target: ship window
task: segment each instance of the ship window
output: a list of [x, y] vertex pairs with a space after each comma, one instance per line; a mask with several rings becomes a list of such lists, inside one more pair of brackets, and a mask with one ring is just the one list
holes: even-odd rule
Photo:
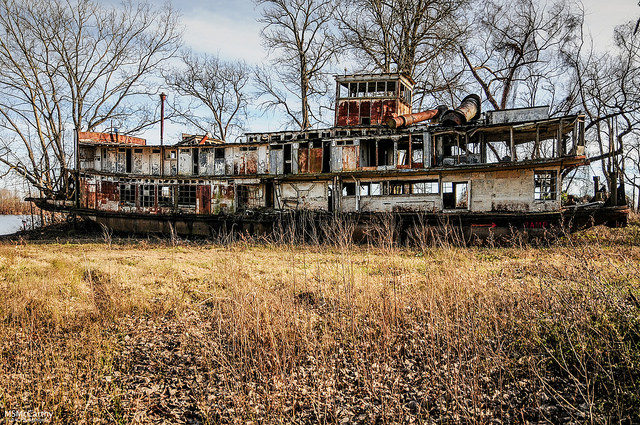
[[215, 151], [214, 156], [215, 154], [215, 159], [224, 159], [225, 155], [225, 151], [224, 148], [216, 148]]
[[370, 186], [370, 195], [373, 196], [381, 196], [382, 194], [382, 187], [381, 183], [377, 182], [379, 183], [371, 183]]
[[556, 195], [557, 179], [555, 171], [542, 171], [534, 173], [534, 200], [556, 200]]
[[355, 194], [355, 183], [349, 182], [345, 183], [343, 183], [342, 196], [354, 196]]
[[397, 165], [409, 165], [408, 160], [409, 142], [405, 141], [401, 141], [403, 142], [398, 142], [397, 147]]
[[378, 143], [378, 158], [379, 164], [377, 165], [384, 166], [389, 166], [394, 164], [393, 160], [394, 142], [387, 140], [380, 140]]
[[468, 209], [468, 184], [465, 182], [456, 183], [448, 182], [442, 183], [443, 201], [443, 207], [446, 209]]
[[357, 89], [357, 83], [350, 83], [349, 86], [349, 97], [356, 97]]
[[392, 195], [405, 195], [410, 194], [410, 185], [404, 182], [400, 182], [392, 181], [393, 182], [389, 182], [389, 194]]
[[178, 205], [185, 207], [196, 207], [196, 185], [178, 185]]
[[396, 86], [396, 82], [394, 81], [388, 81], [387, 84], [387, 96], [395, 96]]
[[163, 186], [159, 186], [158, 191], [158, 205], [161, 207], [173, 207], [173, 198], [172, 187], [167, 185]]
[[412, 184], [412, 194], [439, 194], [439, 186], [437, 180], [429, 180], [431, 181], [416, 182]]
[[358, 95], [359, 97], [363, 97], [367, 90], [367, 83], [365, 82], [360, 82], [362, 83], [358, 83]]
[[370, 189], [369, 183], [365, 183], [360, 185], [360, 193], [359, 191], [360, 196], [369, 196], [369, 187]]
[[423, 163], [424, 157], [423, 155], [424, 151], [424, 146], [422, 142], [416, 142], [412, 143], [412, 162], [415, 163], [419, 163], [419, 164]]
[[141, 203], [142, 207], [153, 207], [155, 204], [155, 189], [153, 185], [142, 185], [141, 188], [142, 197], [141, 198]]
[[120, 203], [123, 205], [135, 205], [135, 200], [136, 190], [135, 185], [131, 184], [120, 184]]
[[139, 154], [141, 154], [143, 150], [141, 149], [134, 149], [134, 153]]

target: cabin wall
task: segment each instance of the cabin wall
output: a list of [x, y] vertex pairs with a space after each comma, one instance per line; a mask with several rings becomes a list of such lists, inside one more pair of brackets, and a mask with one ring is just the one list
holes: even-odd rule
[[308, 182], [282, 183], [276, 190], [277, 203], [285, 209], [328, 210], [328, 194], [327, 183], [322, 181], [316, 181], [314, 182]]
[[[467, 180], [471, 182], [470, 195], [471, 193], [470, 210], [478, 212], [541, 212], [557, 210], [561, 207], [561, 200], [559, 189], [562, 185], [558, 177], [556, 200], [534, 200], [534, 169], [517, 169], [508, 171], [494, 172], [462, 173], [454, 178], [450, 177], [442, 181], [462, 181]], [[559, 175], [559, 167], [543, 167], [535, 170], [539, 171], [548, 170], [554, 171]]]

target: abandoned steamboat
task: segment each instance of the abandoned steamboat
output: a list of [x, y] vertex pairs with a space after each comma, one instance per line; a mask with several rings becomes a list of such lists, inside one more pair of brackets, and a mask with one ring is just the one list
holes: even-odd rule
[[344, 214], [354, 217], [362, 227], [379, 215], [392, 213], [407, 227], [418, 222], [432, 224], [452, 223], [464, 230], [466, 235], [513, 231], [539, 232], [563, 225], [573, 230], [594, 224], [625, 225], [628, 210], [614, 188], [596, 192], [588, 203], [564, 206], [561, 194], [562, 180], [570, 170], [588, 163], [584, 147], [584, 118], [578, 114], [550, 118], [548, 107], [492, 111], [481, 114], [479, 96], [467, 96], [457, 109], [438, 108], [412, 114], [413, 80], [403, 73], [336, 75], [335, 123], [332, 128], [246, 134], [242, 143], [227, 143], [202, 136], [184, 134], [180, 142], [170, 145], [149, 145], [144, 139], [113, 133], [78, 133], [75, 199], [39, 199], [34, 201], [45, 209], [72, 212], [124, 232], [171, 232], [207, 236], [222, 226], [249, 231], [268, 231], [279, 217], [304, 213], [319, 217]]

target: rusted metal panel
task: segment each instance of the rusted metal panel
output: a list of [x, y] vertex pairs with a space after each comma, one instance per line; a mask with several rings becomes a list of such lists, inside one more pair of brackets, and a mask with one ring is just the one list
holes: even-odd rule
[[383, 101], [381, 100], [373, 100], [375, 101], [371, 101], [371, 117], [370, 115], [372, 125], [378, 125], [382, 123], [382, 119], [383, 115], [382, 113], [383, 105]]
[[357, 146], [344, 146], [342, 149], [342, 171], [351, 171], [357, 169], [358, 163], [358, 153]]
[[341, 101], [338, 105], [338, 110], [336, 120], [336, 126], [347, 126], [348, 124], [348, 112], [349, 106], [347, 101]]
[[197, 199], [198, 203], [197, 208], [197, 212], [201, 214], [209, 214], [211, 211], [211, 185], [198, 185], [197, 190]]
[[323, 148], [310, 148], [310, 160], [309, 171], [312, 173], [320, 173], [322, 170], [323, 152]]
[[143, 145], [146, 145], [146, 140], [141, 138], [121, 134], [115, 133], [86, 132], [85, 132], [78, 132], [78, 139], [79, 143], [113, 144]]
[[349, 109], [347, 121], [347, 125], [351, 126], [355, 126], [360, 124], [359, 116], [360, 110], [359, 105], [360, 101], [355, 100], [347, 102], [349, 103]]
[[309, 148], [299, 148], [298, 151], [298, 172], [301, 173], [307, 173], [309, 170], [308, 161], [309, 163]]
[[397, 109], [398, 101], [394, 100], [386, 100], [382, 101], [382, 120], [383, 122], [390, 118], [394, 113], [398, 113]]
[[96, 189], [97, 197], [96, 201], [99, 208], [105, 210], [113, 211], [117, 211], [119, 207], [119, 196], [118, 183], [109, 181], [101, 181]]

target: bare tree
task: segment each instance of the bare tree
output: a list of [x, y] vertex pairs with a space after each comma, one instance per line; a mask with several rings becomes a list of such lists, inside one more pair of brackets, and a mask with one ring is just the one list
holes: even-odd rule
[[69, 187], [68, 172], [73, 131], [93, 130], [112, 123], [126, 130], [137, 131], [153, 121], [152, 113], [140, 100], [155, 89], [153, 78], [164, 62], [174, 56], [180, 44], [177, 17], [171, 9], [158, 9], [147, 3], [124, 2], [116, 7], [107, 7], [92, 0], [0, 0], [0, 83], [0, 164], [22, 177], [44, 194], [52, 195]]
[[399, 72], [412, 76], [417, 83], [415, 94], [420, 98], [422, 93], [450, 92], [453, 84], [459, 75], [460, 70], [455, 69], [455, 54], [467, 28], [465, 10], [469, 0], [355, 0], [343, 3], [338, 9], [338, 18], [342, 36], [358, 63], [362, 64], [364, 70], [383, 72]]
[[328, 67], [336, 56], [339, 49], [338, 42], [331, 25], [333, 19], [334, 5], [333, 0], [254, 0], [262, 8], [260, 21], [264, 26], [262, 32], [264, 43], [271, 53], [276, 55], [271, 61], [270, 67], [259, 67], [256, 71], [257, 96], [262, 99], [262, 107], [266, 110], [282, 110], [294, 124], [303, 129], [310, 127], [313, 121], [321, 121], [321, 106], [316, 105], [328, 91]]
[[460, 51], [468, 71], [480, 87], [489, 103], [496, 109], [518, 106], [532, 106], [543, 101], [566, 111], [567, 105], [558, 106], [567, 98], [566, 94], [558, 96], [559, 83], [566, 73], [567, 67], [563, 67], [562, 56], [565, 46], [579, 38], [583, 14], [580, 8], [566, 0], [559, 0], [550, 4], [545, 4], [532, 0], [490, 0], [481, 4], [481, 9], [475, 12], [482, 18], [466, 46], [461, 47]]
[[588, 154], [595, 158], [600, 158], [600, 171], [611, 185], [614, 171], [620, 170], [619, 181], [625, 181], [629, 184], [635, 184], [633, 177], [640, 169], [640, 148], [636, 146], [638, 139], [637, 134], [640, 130], [640, 34], [634, 34], [635, 22], [631, 21], [616, 28], [614, 32], [615, 49], [604, 53], [596, 53], [591, 46], [580, 45], [566, 52], [565, 60], [573, 69], [573, 85], [581, 109], [585, 112], [586, 120], [585, 130]]
[[187, 100], [187, 104], [180, 108], [179, 116], [188, 123], [220, 140], [226, 140], [242, 130], [247, 114], [248, 99], [248, 86], [251, 75], [250, 68], [243, 62], [239, 61], [233, 62], [223, 61], [219, 57], [205, 55], [199, 56], [186, 51], [182, 56], [183, 67], [168, 74], [166, 78], [168, 84]]

